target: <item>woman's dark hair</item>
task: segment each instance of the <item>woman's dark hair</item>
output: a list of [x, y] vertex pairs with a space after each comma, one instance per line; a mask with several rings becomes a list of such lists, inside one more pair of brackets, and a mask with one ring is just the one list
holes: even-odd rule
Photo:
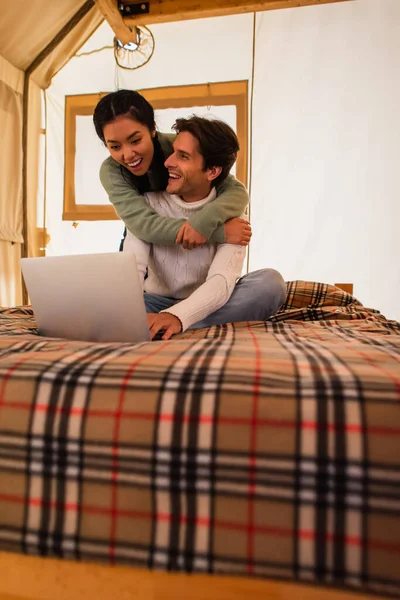
[[[131, 90], [119, 90], [108, 94], [101, 99], [95, 108], [93, 116], [93, 121], [96, 132], [101, 141], [105, 144], [104, 127], [108, 124], [116, 120], [117, 117], [125, 115], [130, 117], [148, 128], [151, 133], [155, 129], [154, 110], [150, 103], [138, 92]], [[152, 189], [159, 190], [165, 190], [168, 182], [168, 172], [164, 165], [166, 157], [164, 155], [156, 132], [154, 139], [153, 137], [154, 151], [153, 160], [150, 167], [152, 173], [153, 185]], [[121, 173], [125, 180], [138, 190], [141, 195], [151, 190], [150, 183], [148, 175], [136, 176], [120, 165]]]
[[177, 119], [173, 127], [174, 131], [178, 134], [185, 131], [190, 133], [198, 140], [200, 153], [204, 159], [203, 170], [215, 167], [221, 167], [222, 171], [212, 183], [217, 185], [226, 179], [232, 167], [236, 160], [239, 149], [239, 144], [237, 136], [230, 126], [224, 122], [216, 119], [210, 119], [194, 115], [188, 119], [182, 118]]

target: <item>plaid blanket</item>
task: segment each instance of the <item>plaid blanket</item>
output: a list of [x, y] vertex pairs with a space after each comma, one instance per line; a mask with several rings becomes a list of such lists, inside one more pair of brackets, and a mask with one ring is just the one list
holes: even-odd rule
[[30, 308], [3, 309], [0, 313], [0, 550], [191, 572], [208, 572], [290, 579], [400, 596], [400, 323], [391, 322], [330, 285], [291, 282], [286, 306], [269, 322], [241, 323], [185, 332], [173, 340], [139, 344], [94, 344], [38, 337]]

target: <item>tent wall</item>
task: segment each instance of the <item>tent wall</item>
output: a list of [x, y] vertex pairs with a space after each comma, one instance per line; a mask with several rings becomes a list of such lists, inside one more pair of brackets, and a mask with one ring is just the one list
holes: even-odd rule
[[400, 146], [400, 2], [396, 0], [360, 0], [356, 2], [258, 14], [253, 123], [252, 240], [250, 258], [251, 271], [267, 264], [277, 267], [287, 279], [300, 278], [327, 281], [352, 281], [356, 295], [364, 304], [379, 309], [389, 318], [400, 319], [400, 245], [398, 229], [400, 218], [399, 150]]

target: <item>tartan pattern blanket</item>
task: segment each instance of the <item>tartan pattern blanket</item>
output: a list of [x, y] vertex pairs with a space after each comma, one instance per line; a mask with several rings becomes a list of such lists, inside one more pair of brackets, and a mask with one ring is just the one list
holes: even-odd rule
[[286, 306], [269, 322], [239, 323], [186, 332], [172, 340], [140, 344], [95, 344], [38, 337], [30, 307], [0, 310], [0, 550], [180, 571], [221, 573], [290, 579], [400, 596], [400, 323], [389, 321], [332, 286], [291, 281]]

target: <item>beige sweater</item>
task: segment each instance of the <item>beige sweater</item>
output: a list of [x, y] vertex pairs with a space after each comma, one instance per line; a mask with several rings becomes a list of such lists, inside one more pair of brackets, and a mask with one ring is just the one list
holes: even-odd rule
[[[128, 232], [124, 245], [124, 250], [135, 254], [139, 271], [144, 284], [144, 290], [149, 293], [175, 298], [181, 301], [165, 311], [179, 317], [183, 331], [217, 310], [227, 302], [241, 273], [245, 256], [245, 247], [231, 244], [208, 244], [192, 250], [184, 250], [181, 245], [169, 246], [151, 244], [144, 242]], [[198, 202], [186, 203], [178, 196], [169, 195], [165, 192], [153, 192], [146, 194], [146, 199], [150, 206], [163, 216], [188, 219], [207, 203], [215, 199], [216, 195], [214, 187], [209, 196]], [[144, 279], [147, 267], [149, 276]]]

